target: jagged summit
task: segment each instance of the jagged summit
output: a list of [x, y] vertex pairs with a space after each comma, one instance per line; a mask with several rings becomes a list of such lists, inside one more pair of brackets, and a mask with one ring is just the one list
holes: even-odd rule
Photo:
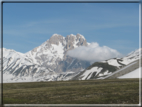
[[85, 37], [82, 35], [78, 33], [76, 35], [72, 34], [66, 36], [68, 37], [66, 38], [73, 37], [77, 39], [79, 39], [80, 38], [85, 40]]
[[76, 37], [79, 38], [85, 39], [86, 38], [82, 35], [78, 33], [77, 33]]
[[[50, 44], [54, 44], [59, 45], [59, 42], [63, 45], [65, 46], [66, 44], [67, 46], [66, 45], [67, 49], [70, 49], [67, 47], [73, 47], [74, 49], [73, 44], [75, 44], [75, 46], [77, 42], [78, 44], [76, 45], [80, 46], [81, 45], [85, 45], [86, 46], [87, 45], [86, 40], [84, 36], [78, 33], [77, 35], [72, 34], [68, 35], [65, 37], [61, 36], [63, 35], [57, 34], [53, 34], [49, 40], [46, 40], [50, 42]], [[69, 45], [71, 46], [68, 46]]]
[[50, 39], [55, 38], [53, 39], [59, 38], [63, 38], [63, 36], [59, 34], [55, 34], [57, 33], [53, 34], [50, 38]]
[[[76, 35], [72, 34], [70, 34], [66, 36], [67, 38], [70, 37], [80, 38], [84, 39], [86, 38], [82, 35], [78, 33]], [[50, 39], [53, 38], [65, 37], [59, 34], [56, 33], [54, 34], [50, 37]]]
[[57, 34], [53, 34], [49, 40], [50, 44], [54, 44], [59, 45], [59, 42], [63, 42], [64, 41], [64, 37], [61, 35]]

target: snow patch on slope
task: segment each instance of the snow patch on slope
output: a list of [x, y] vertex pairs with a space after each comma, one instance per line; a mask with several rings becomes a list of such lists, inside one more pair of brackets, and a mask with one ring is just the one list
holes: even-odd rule
[[89, 70], [87, 70], [82, 74], [83, 78], [80, 80], [90, 79], [90, 78], [92, 74], [92, 73], [96, 72], [96, 76], [102, 69], [101, 67], [97, 68], [99, 67], [94, 67]]
[[118, 64], [117, 59], [111, 59], [107, 61], [109, 65], [118, 66], [118, 67], [122, 65]]
[[54, 51], [55, 52], [57, 53], [54, 55], [58, 55], [56, 56], [63, 60], [64, 53], [64, 49], [63, 45], [59, 42], [59, 45], [56, 45], [52, 44]]

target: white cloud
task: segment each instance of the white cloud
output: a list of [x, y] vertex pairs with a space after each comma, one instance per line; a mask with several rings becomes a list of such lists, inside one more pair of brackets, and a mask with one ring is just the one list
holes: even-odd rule
[[121, 54], [116, 50], [110, 48], [106, 46], [102, 46], [102, 47], [98, 45], [100, 44], [96, 43], [92, 43], [88, 46], [81, 46], [72, 50], [68, 51], [67, 54], [68, 56], [82, 60], [93, 62], [97, 61], [101, 61], [106, 60], [111, 58], [120, 57], [123, 55]]

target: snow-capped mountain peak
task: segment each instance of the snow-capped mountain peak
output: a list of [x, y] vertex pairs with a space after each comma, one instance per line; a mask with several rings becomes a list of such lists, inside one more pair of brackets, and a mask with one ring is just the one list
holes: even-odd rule
[[[87, 46], [91, 43], [87, 43], [87, 42], [84, 36], [80, 34], [75, 35], [73, 34], [67, 35], [69, 36], [64, 37], [61, 35], [57, 34], [53, 34], [50, 39], [49, 39], [43, 43], [39, 46], [28, 52], [24, 54], [10, 49], [7, 49], [3, 48], [3, 65], [4, 81], [53, 81], [60, 80], [64, 79], [67, 80], [72, 78], [78, 74], [80, 75], [80, 71], [82, 73], [81, 76], [83, 76], [83, 79], [87, 79], [94, 78], [91, 76], [96, 75], [96, 77], [104, 75], [109, 75], [111, 71], [112, 72], [119, 68], [128, 64], [138, 59], [139, 58], [139, 54], [138, 54], [141, 49], [134, 52], [133, 52], [127, 56], [122, 58], [115, 58], [105, 61], [97, 63], [96, 63], [94, 68], [86, 69], [89, 65], [90, 67], [90, 62], [84, 61], [68, 56], [67, 53], [70, 50], [76, 48], [80, 46]], [[87, 72], [85, 74], [85, 68]], [[84, 71], [80, 70], [84, 69]]]
[[[85, 46], [88, 44], [85, 39], [81, 34], [73, 35], [73, 34], [66, 36], [68, 37], [64, 37], [61, 35], [57, 34], [53, 34], [50, 38], [39, 46], [28, 52], [24, 54], [20, 53], [17, 52], [13, 50], [11, 50], [3, 49], [7, 51], [4, 51], [4, 70], [3, 70], [6, 75], [13, 75], [13, 80], [15, 77], [15, 81], [17, 78], [18, 80], [22, 78], [30, 78], [31, 81], [31, 76], [36, 80], [41, 80], [41, 79], [50, 81], [51, 80], [62, 79], [61, 75], [70, 75], [70, 71], [72, 76], [73, 73], [73, 75], [77, 73], [74, 73], [77, 72], [85, 68], [91, 64], [89, 62], [83, 61], [70, 57], [66, 55], [68, 50], [70, 50], [80, 46]], [[68, 72], [68, 74], [64, 73], [67, 72]]]

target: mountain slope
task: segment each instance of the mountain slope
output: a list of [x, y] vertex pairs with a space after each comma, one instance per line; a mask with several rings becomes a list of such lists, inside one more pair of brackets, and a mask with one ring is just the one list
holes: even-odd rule
[[[138, 59], [142, 56], [140, 55], [139, 54], [140, 51], [142, 54], [142, 49], [139, 49], [135, 51], [130, 53], [129, 55], [128, 53], [128, 56], [121, 58], [115, 58], [99, 62], [96, 62], [83, 71], [79, 73], [79, 74], [72, 78], [72, 80], [83, 80], [94, 79], [98, 79], [102, 78], [103, 79], [107, 76], [111, 75], [117, 71], [118, 70], [122, 68], [135, 61], [140, 60]], [[137, 67], [138, 69], [138, 66]]]
[[129, 73], [138, 68], [139, 68], [139, 60], [135, 61], [118, 70], [113, 73], [112, 74], [105, 77], [102, 79], [112, 79], [117, 78], [121, 76]]
[[[119, 77], [117, 77], [121, 79], [126, 78], [139, 78], [140, 77], [140, 73], [139, 72], [141, 71], [142, 67], [141, 67], [137, 68], [137, 69], [132, 71], [132, 72], [126, 74]], [[142, 75], [141, 73], [141, 77], [142, 79]]]

